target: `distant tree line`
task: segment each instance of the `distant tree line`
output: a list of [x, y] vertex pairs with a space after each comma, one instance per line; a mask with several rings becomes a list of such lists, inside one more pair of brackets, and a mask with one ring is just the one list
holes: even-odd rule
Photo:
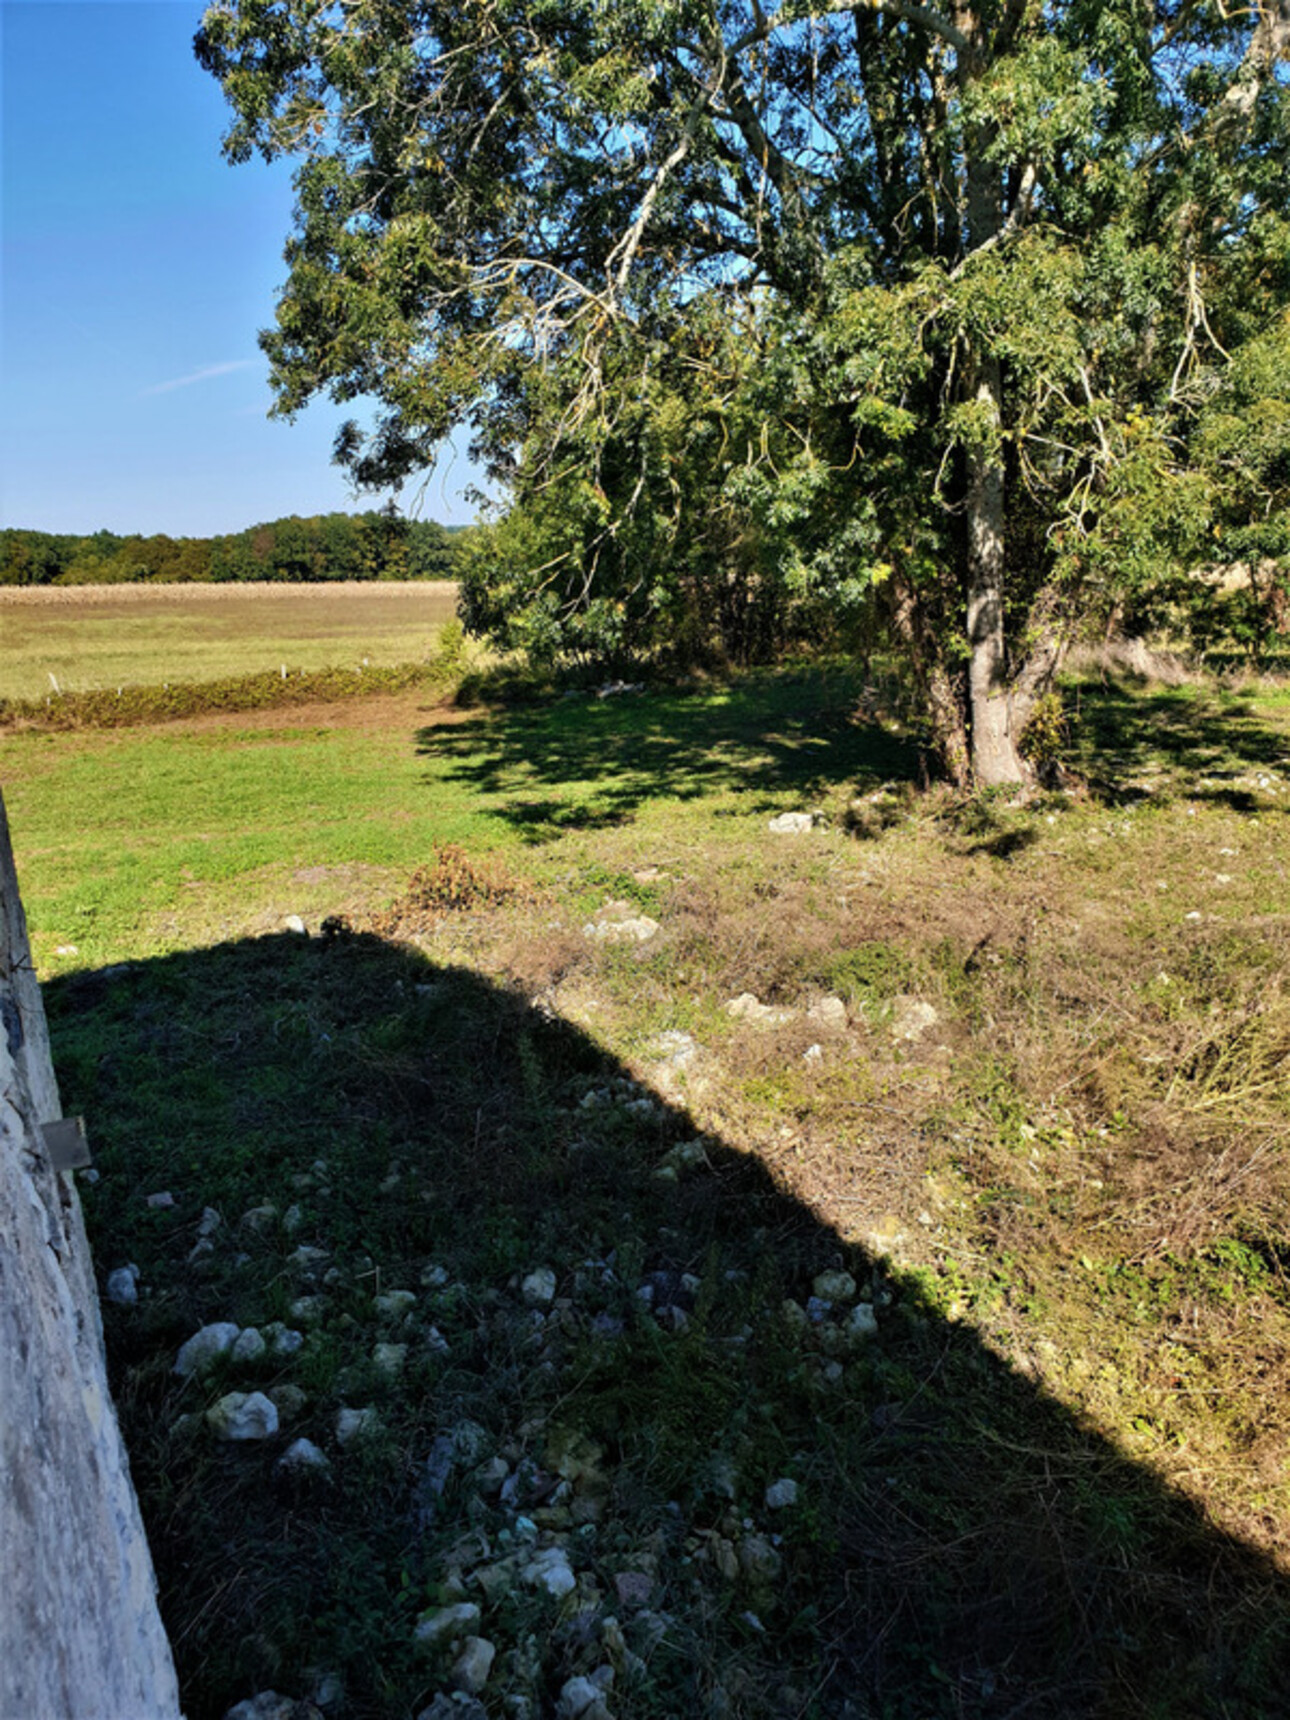
[[131, 582], [158, 583], [454, 579], [464, 529], [408, 519], [383, 510], [353, 515], [336, 513], [306, 518], [291, 516], [214, 538], [122, 535], [103, 530], [86, 536], [13, 528], [0, 532], [0, 585], [105, 584]]

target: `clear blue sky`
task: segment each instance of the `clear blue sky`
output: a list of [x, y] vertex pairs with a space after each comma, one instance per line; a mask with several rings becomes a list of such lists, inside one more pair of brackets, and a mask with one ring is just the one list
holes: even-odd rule
[[[334, 429], [352, 411], [317, 402], [293, 424], [265, 419], [271, 396], [256, 332], [271, 323], [292, 199], [288, 166], [228, 166], [219, 150], [227, 112], [219, 88], [196, 64], [190, 46], [203, 9], [198, 0], [0, 0], [4, 261], [0, 292], [0, 523], [61, 532], [113, 531], [199, 535], [238, 530], [263, 519], [374, 507], [381, 498], [356, 498], [329, 458]], [[461, 493], [475, 478], [462, 447], [442, 460], [415, 511], [452, 524], [475, 517]]]

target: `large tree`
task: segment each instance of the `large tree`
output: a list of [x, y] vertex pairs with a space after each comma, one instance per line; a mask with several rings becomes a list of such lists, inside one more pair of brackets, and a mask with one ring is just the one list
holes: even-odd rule
[[565, 603], [596, 603], [600, 552], [678, 475], [676, 438], [623, 431], [667, 363], [701, 369], [694, 333], [722, 309], [749, 336], [743, 363], [704, 389], [704, 412], [730, 410], [742, 440], [702, 466], [702, 483], [743, 509], [790, 579], [842, 594], [880, 590], [923, 688], [937, 741], [953, 775], [991, 785], [1024, 775], [1017, 744], [1029, 710], [1052, 676], [1073, 617], [1169, 560], [1198, 555], [1213, 486], [1185, 461], [1186, 439], [1240, 341], [1265, 338], [1290, 299], [1285, 61], [1290, 45], [1290, 5], [1201, 0], [942, 0], [283, 0], [220, 0], [206, 12], [196, 49], [233, 104], [227, 153], [299, 156], [297, 215], [275, 329], [264, 335], [280, 411], [290, 414], [318, 392], [381, 403], [375, 427], [347, 430], [337, 451], [361, 483], [396, 482], [428, 463], [452, 425], [468, 418], [492, 468], [532, 498], [578, 463], [604, 506]]

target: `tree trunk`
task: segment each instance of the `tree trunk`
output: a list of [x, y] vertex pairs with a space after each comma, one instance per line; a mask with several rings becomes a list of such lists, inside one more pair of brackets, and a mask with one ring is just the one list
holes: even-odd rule
[[[964, 374], [967, 389], [979, 412], [972, 443], [966, 454], [967, 601], [966, 627], [969, 650], [969, 711], [972, 775], [978, 786], [999, 786], [1023, 782], [1028, 774], [1017, 750], [1008, 683], [1004, 625], [1005, 472], [1000, 437], [1003, 415], [1001, 366], [996, 356], [969, 349]], [[1003, 190], [1000, 168], [989, 159], [994, 129], [986, 123], [970, 127], [966, 137], [966, 204], [968, 252], [997, 241], [1003, 222]], [[956, 18], [972, 46], [960, 56], [959, 82], [965, 88], [983, 73], [989, 59], [984, 23], [971, 6], [962, 6]]]
[[[1001, 456], [991, 447], [970, 449], [967, 456], [967, 635], [969, 647], [969, 704], [972, 774], [979, 786], [995, 786], [1022, 782], [1028, 774], [1017, 748], [1007, 670], [1004, 630], [1004, 470]], [[976, 400], [995, 425], [999, 423], [1001, 387], [998, 362], [988, 358], [977, 366]]]

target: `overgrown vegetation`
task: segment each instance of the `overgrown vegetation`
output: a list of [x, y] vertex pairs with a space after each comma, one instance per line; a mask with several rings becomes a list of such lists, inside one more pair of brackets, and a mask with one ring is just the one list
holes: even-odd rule
[[[858, 677], [819, 667], [605, 699], [560, 693], [390, 734], [376, 702], [327, 729], [6, 736], [0, 755], [67, 1108], [87, 1112], [101, 1179], [83, 1190], [101, 1270], [140, 1265], [139, 1305], [106, 1308], [112, 1367], [193, 1720], [266, 1686], [306, 1695], [335, 1673], [344, 1720], [415, 1716], [449, 1680], [454, 1655], [414, 1646], [424, 1610], [466, 1598], [499, 1652], [480, 1699], [488, 1715], [553, 1714], [566, 1680], [611, 1665], [617, 1720], [702, 1716], [1207, 1716], [1275, 1720], [1287, 1709], [1290, 1495], [1282, 1442], [1290, 1350], [1287, 934], [1283, 827], [1290, 788], [1290, 703], [1274, 690], [1086, 682], [1068, 689], [1065, 789], [1031, 800], [917, 789], [917, 749], [871, 721]], [[170, 1372], [178, 1345], [213, 1319], [304, 1330], [298, 1355], [232, 1363], [187, 1383]], [[222, 1446], [200, 1417], [225, 1391], [286, 1388], [282, 1433], [262, 1446]], [[847, 1269], [878, 1330], [849, 1341], [840, 1309], [805, 1311], [820, 1272]], [[576, 1587], [557, 1598], [521, 1578], [526, 1550], [564, 1545]], [[292, 1477], [276, 1461], [299, 1434], [317, 1441], [331, 1469]], [[632, 913], [659, 925], [644, 943], [587, 933]], [[376, 1410], [369, 1439], [336, 1443], [341, 1407]], [[774, 836], [770, 816], [804, 807], [813, 828]], [[523, 1280], [547, 1267], [554, 1300], [526, 1301]], [[406, 1344], [401, 1372], [382, 1375], [376, 1344]], [[771, 1507], [766, 1488], [786, 1479], [796, 1501]], [[274, 932], [295, 911], [315, 935]]]

